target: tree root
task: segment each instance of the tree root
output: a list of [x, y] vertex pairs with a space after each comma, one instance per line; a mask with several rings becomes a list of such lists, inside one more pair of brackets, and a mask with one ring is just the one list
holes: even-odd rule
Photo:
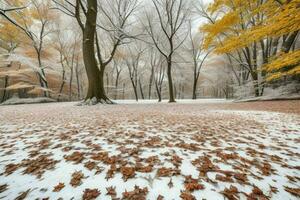
[[103, 98], [100, 98], [100, 99], [96, 97], [92, 97], [94, 98], [89, 98], [85, 100], [84, 101], [77, 104], [75, 105], [80, 106], [91, 106], [99, 104], [108, 104], [113, 105], [111, 104], [116, 104], [116, 103], [112, 101], [108, 98], [107, 97]]

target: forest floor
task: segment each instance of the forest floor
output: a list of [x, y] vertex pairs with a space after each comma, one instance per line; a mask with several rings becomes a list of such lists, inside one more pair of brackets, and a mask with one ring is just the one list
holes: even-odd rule
[[0, 106], [0, 199], [105, 199], [209, 199], [261, 199], [300, 199], [300, 101], [281, 101], [236, 103], [205, 100], [207, 101], [183, 102], [176, 104], [155, 104], [151, 103], [85, 106], [74, 106], [76, 103], [59, 103], [7, 106]]

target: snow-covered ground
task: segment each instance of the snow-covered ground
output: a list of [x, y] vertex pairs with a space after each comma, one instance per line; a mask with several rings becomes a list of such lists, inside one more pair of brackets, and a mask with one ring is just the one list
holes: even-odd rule
[[[209, 98], [207, 99], [198, 99], [194, 100], [190, 99], [186, 99], [176, 100], [176, 103], [179, 104], [195, 104], [212, 103], [226, 103], [233, 102], [233, 100], [219, 99], [213, 99]], [[168, 100], [162, 100], [162, 102], [158, 102], [157, 100], [138, 100], [140, 101], [132, 100], [116, 100], [113, 102], [116, 102], [118, 104], [164, 104], [168, 103]]]
[[42, 199], [46, 198], [53, 199], [140, 199], [225, 199], [298, 199], [300, 184], [300, 115], [275, 112], [223, 109], [221, 105], [232, 103], [222, 100], [200, 100], [195, 102], [185, 101], [175, 104], [145, 102], [138, 104], [128, 101], [115, 105], [74, 106], [75, 103], [60, 103], [6, 106], [0, 107], [0, 199]]

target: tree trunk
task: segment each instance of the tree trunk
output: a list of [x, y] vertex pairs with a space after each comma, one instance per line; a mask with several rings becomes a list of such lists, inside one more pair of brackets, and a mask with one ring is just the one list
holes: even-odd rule
[[251, 75], [253, 82], [255, 94], [255, 98], [256, 97], [260, 96], [260, 93], [258, 80], [258, 76], [256, 72], [252, 71], [251, 74]]
[[79, 73], [78, 70], [79, 65], [78, 62], [78, 58], [77, 56], [77, 61], [75, 71], [76, 76], [77, 88], [77, 94], [78, 100], [79, 100], [81, 96], [80, 87]]
[[6, 88], [8, 85], [8, 81], [9, 77], [7, 76], [5, 76], [4, 83], [4, 87], [3, 94], [1, 102], [4, 102], [6, 99]]
[[192, 99], [195, 100], [197, 99], [197, 95], [196, 92], [197, 88], [197, 84], [198, 80], [197, 77], [194, 77], [193, 84], [193, 92]]
[[106, 94], [109, 94], [110, 93], [109, 86], [109, 75], [106, 71], [105, 75], [106, 77]]
[[117, 74], [115, 84], [115, 100], [117, 100], [118, 96], [118, 90], [119, 82], [120, 72], [117, 71]]
[[69, 101], [73, 100], [72, 99], [72, 89], [73, 75], [73, 66], [72, 64], [71, 68], [69, 86]]
[[140, 91], [142, 99], [145, 99], [143, 90], [141, 80], [139, 78], [139, 83]]
[[61, 96], [61, 92], [62, 93], [65, 82], [65, 70], [63, 70], [62, 73], [62, 82], [60, 87], [59, 94], [57, 101], [59, 101]]
[[88, 79], [88, 90], [87, 94], [85, 98], [86, 101], [90, 99], [96, 99], [97, 102], [104, 103], [112, 103], [108, 98], [105, 93], [103, 85], [103, 78], [104, 70], [99, 70], [95, 56], [95, 49], [94, 47], [96, 30], [97, 10], [97, 1], [93, 0], [87, 0], [87, 8], [86, 23], [84, 28], [83, 39], [83, 58], [86, 71]]
[[156, 81], [155, 86], [156, 86], [156, 90], [158, 97], [158, 102], [161, 102], [162, 101], [161, 92], [157, 83]]
[[151, 71], [149, 83], [149, 90], [148, 97], [150, 101], [151, 98], [152, 87], [154, 75], [154, 66], [151, 66]]
[[283, 43], [282, 46], [281, 50], [285, 53], [288, 53], [290, 50], [299, 32], [300, 31], [296, 31], [294, 32], [289, 36], [288, 37]]
[[138, 98], [137, 87], [134, 80], [132, 78], [131, 81], [133, 88], [135, 96], [136, 101], [138, 101]]
[[172, 78], [172, 74], [171, 70], [172, 66], [172, 59], [173, 58], [169, 57], [167, 63], [168, 61], [167, 72], [168, 79], [169, 93], [169, 103], [171, 103], [176, 102], [174, 96], [174, 91]]
[[122, 93], [123, 99], [124, 101], [125, 97], [125, 83], [123, 83], [123, 93], [122, 91], [123, 95]]
[[[38, 73], [40, 84], [42, 88], [47, 89], [48, 89], [48, 81], [47, 83], [45, 72], [42, 65], [41, 54], [41, 52], [37, 51], [37, 55], [38, 59], [39, 68], [41, 71], [41, 73]], [[46, 97], [50, 96], [49, 95], [47, 91], [44, 91], [44, 96]]]

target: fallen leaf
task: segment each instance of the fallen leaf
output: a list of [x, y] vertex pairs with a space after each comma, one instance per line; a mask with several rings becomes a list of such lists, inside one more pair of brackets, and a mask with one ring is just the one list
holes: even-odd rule
[[84, 193], [82, 197], [83, 200], [92, 200], [97, 198], [100, 194], [101, 193], [97, 190], [99, 189], [85, 189]]
[[65, 186], [65, 184], [64, 183], [60, 183], [54, 187], [53, 192], [58, 192], [62, 190]]

